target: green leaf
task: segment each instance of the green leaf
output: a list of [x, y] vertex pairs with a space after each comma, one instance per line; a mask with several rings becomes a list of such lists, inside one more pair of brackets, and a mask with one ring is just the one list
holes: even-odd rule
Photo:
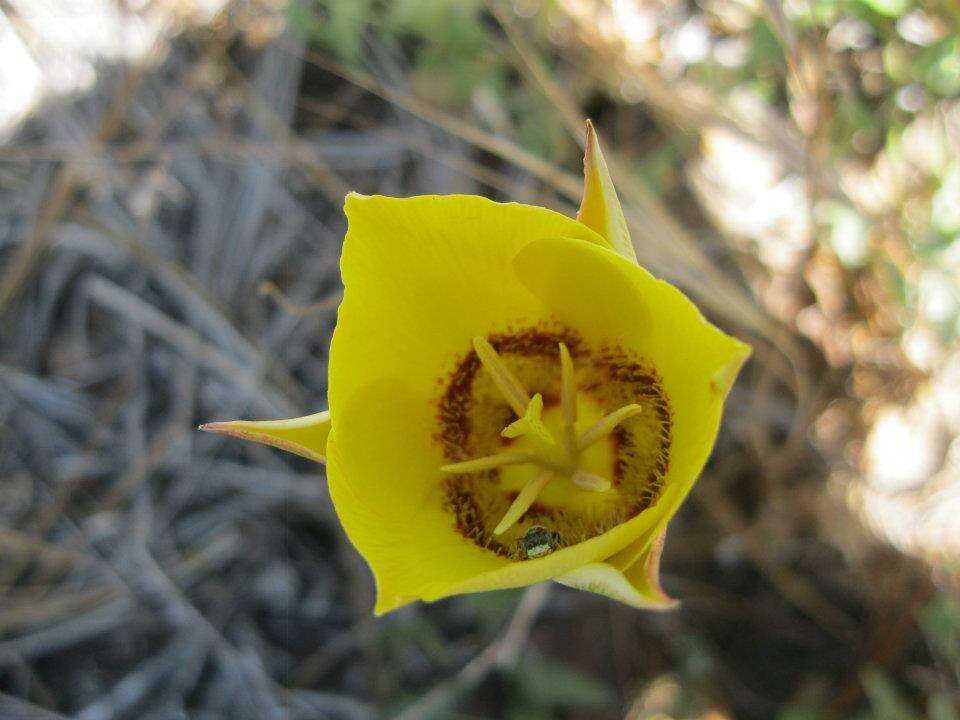
[[960, 161], [955, 161], [947, 170], [942, 180], [941, 186], [933, 196], [931, 200], [931, 219], [934, 226], [944, 234], [949, 234], [960, 232]]
[[323, 23], [315, 11], [317, 4], [316, 0], [290, 0], [286, 8], [286, 13], [288, 25], [292, 30], [306, 37], [318, 37], [323, 31]]
[[912, 0], [860, 0], [862, 4], [879, 14], [889, 17], [899, 17], [906, 13], [912, 6]]
[[459, 602], [470, 615], [476, 617], [483, 627], [492, 628], [502, 623], [515, 609], [522, 595], [522, 590], [510, 589], [466, 595], [459, 598]]
[[920, 716], [907, 704], [891, 681], [881, 672], [875, 669], [868, 669], [863, 673], [862, 680], [864, 689], [877, 720], [921, 720]]
[[812, 25], [827, 26], [833, 25], [837, 20], [839, 15], [844, 9], [844, 5], [836, 0], [808, 0], [807, 5], [807, 11], [798, 15], [794, 21], [800, 28], [808, 28]]
[[535, 705], [529, 702], [521, 699], [520, 701], [512, 702], [509, 707], [507, 713], [508, 720], [550, 720], [554, 717], [554, 713], [550, 707], [544, 707]]
[[411, 81], [421, 94], [433, 101], [453, 105], [463, 105], [469, 100], [475, 88], [482, 85], [495, 88], [507, 65], [501, 53], [497, 52], [491, 33], [484, 22], [482, 0], [468, 0], [452, 3], [447, 0], [394, 0], [385, 12], [383, 27], [390, 34], [416, 40], [416, 49], [412, 63]]
[[318, 41], [327, 47], [343, 61], [353, 63], [360, 59], [363, 28], [370, 15], [371, 0], [292, 0], [287, 7], [287, 14], [292, 28]]
[[[678, 169], [683, 166], [683, 155], [679, 144], [671, 138], [656, 147], [645, 156], [637, 169], [640, 178], [650, 191], [659, 195], [667, 195], [676, 190], [681, 180]], [[679, 132], [674, 136], [679, 138]]]
[[824, 720], [825, 712], [815, 704], [804, 702], [791, 705], [779, 712], [776, 720]]
[[920, 76], [925, 86], [933, 92], [943, 97], [952, 97], [960, 93], [960, 38], [954, 35], [946, 38], [924, 50], [917, 61]]
[[539, 658], [535, 656], [524, 656], [515, 673], [515, 678], [519, 692], [526, 703], [539, 707], [543, 706], [554, 707], [602, 708], [611, 706], [615, 699], [610, 687], [603, 682], [588, 677], [579, 671], [561, 664]]
[[847, 204], [834, 201], [825, 201], [817, 205], [817, 212], [827, 223], [830, 229], [828, 239], [830, 244], [841, 264], [851, 269], [863, 268], [869, 258], [869, 249], [868, 224], [863, 217]]
[[956, 707], [951, 693], [948, 690], [929, 697], [927, 714], [929, 720], [960, 720], [960, 716]]
[[906, 84], [915, 80], [911, 65], [911, 56], [905, 45], [897, 40], [891, 40], [883, 45], [882, 55], [884, 70], [889, 77], [896, 82]]
[[765, 19], [759, 17], [750, 30], [751, 39], [749, 56], [741, 71], [747, 77], [753, 77], [762, 72], [768, 75], [771, 68], [782, 70], [786, 69], [786, 61], [778, 38]]
[[922, 612], [920, 618], [920, 626], [931, 648], [952, 664], [955, 671], [960, 675], [960, 601], [944, 594], [930, 603]]

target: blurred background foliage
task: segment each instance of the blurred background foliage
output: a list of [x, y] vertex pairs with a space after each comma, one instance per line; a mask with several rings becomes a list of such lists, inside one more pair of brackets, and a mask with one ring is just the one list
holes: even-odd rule
[[[0, 339], [3, 499], [0, 505], [0, 716], [22, 718], [419, 717], [959, 720], [960, 708], [960, 6], [950, 0], [222, 0], [69, 5], [1, 2], [0, 53], [20, 42], [43, 81], [62, 88], [6, 128], [0, 159]], [[294, 415], [324, 407], [326, 349], [340, 290], [335, 264], [344, 227], [340, 206], [347, 189], [400, 195], [468, 192], [576, 211], [585, 116], [597, 123], [642, 263], [683, 287], [715, 322], [754, 343], [755, 355], [730, 399], [725, 427], [710, 465], [672, 529], [664, 560], [666, 588], [684, 601], [679, 612], [652, 616], [557, 587], [463, 597], [370, 619], [372, 583], [335, 522], [318, 468], [268, 451], [195, 435], [196, 422], [234, 416]], [[109, 19], [121, 39], [153, 33], [141, 52], [92, 51]]]

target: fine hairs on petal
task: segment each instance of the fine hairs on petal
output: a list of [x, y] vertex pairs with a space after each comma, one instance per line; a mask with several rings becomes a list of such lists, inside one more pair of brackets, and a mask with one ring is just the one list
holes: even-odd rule
[[606, 478], [581, 467], [583, 451], [611, 434], [619, 424], [640, 413], [643, 407], [633, 402], [607, 414], [578, 437], [575, 426], [577, 419], [577, 390], [573, 360], [566, 343], [558, 343], [559, 352], [562, 435], [558, 441], [543, 422], [544, 399], [540, 392], [531, 397], [520, 379], [514, 374], [487, 338], [475, 337], [473, 343], [477, 357], [504, 399], [519, 417], [504, 428], [500, 434], [507, 439], [526, 441], [526, 452], [508, 451], [441, 466], [443, 472], [464, 474], [529, 463], [539, 468], [539, 472], [525, 483], [495, 527], [493, 534], [498, 537], [515, 525], [533, 505], [551, 480], [559, 476], [580, 490], [597, 493], [607, 493], [614, 484]]

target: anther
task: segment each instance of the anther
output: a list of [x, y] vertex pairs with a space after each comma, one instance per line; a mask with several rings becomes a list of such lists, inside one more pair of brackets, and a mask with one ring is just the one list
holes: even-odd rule
[[519, 417], [523, 417], [530, 402], [530, 398], [520, 382], [504, 363], [494, 348], [485, 338], [478, 336], [473, 338], [473, 346], [484, 368], [488, 372], [502, 394], [504, 398]]
[[577, 440], [575, 426], [577, 418], [577, 392], [575, 375], [573, 363], [568, 349], [564, 342], [559, 342], [561, 373], [561, 403], [564, 431], [564, 442], [571, 451], [576, 449]]
[[537, 456], [529, 453], [508, 452], [508, 451], [465, 461], [444, 465], [440, 469], [444, 472], [456, 474], [462, 474], [482, 471], [505, 466], [537, 462]]
[[572, 483], [583, 489], [600, 492], [604, 492], [610, 489], [611, 483], [609, 480], [599, 475], [578, 469], [571, 476]]
[[574, 365], [569, 351], [564, 343], [559, 343], [561, 408], [563, 425], [563, 439], [559, 444], [542, 420], [543, 399], [539, 392], [531, 398], [519, 380], [507, 366], [488, 340], [480, 336], [473, 338], [473, 346], [484, 368], [518, 418], [500, 433], [507, 438], [524, 438], [530, 443], [529, 452], [507, 451], [484, 457], [442, 466], [440, 470], [450, 473], [471, 473], [505, 466], [530, 463], [540, 468], [539, 472], [525, 484], [494, 530], [495, 536], [506, 532], [526, 513], [549, 482], [557, 474], [567, 476], [572, 484], [588, 491], [605, 492], [611, 488], [611, 481], [601, 476], [578, 468], [581, 452], [612, 432], [617, 425], [642, 411], [641, 405], [629, 404], [605, 416], [579, 436], [576, 432], [577, 412], [577, 392]]

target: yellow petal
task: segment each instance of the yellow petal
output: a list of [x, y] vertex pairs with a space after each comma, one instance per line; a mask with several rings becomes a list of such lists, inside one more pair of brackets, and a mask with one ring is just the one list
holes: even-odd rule
[[377, 584], [376, 614], [386, 613], [414, 599], [433, 600], [455, 594], [525, 586], [563, 575], [583, 565], [601, 561], [622, 550], [651, 527], [644, 513], [602, 535], [533, 560], [512, 561], [488, 551], [458, 533], [451, 514], [443, 508], [441, 452], [434, 440], [434, 408], [398, 378], [386, 378], [361, 388], [340, 410], [328, 443], [328, 482], [335, 507], [349, 538], [370, 566]]
[[540, 240], [525, 247], [516, 258], [517, 273], [560, 322], [578, 329], [592, 347], [626, 347], [643, 355], [656, 367], [672, 408], [672, 440], [669, 466], [661, 496], [645, 514], [650, 526], [663, 524], [674, 514], [695, 482], [711, 452], [718, 431], [724, 400], [741, 366], [750, 354], [749, 346], [715, 328], [677, 288], [652, 276], [646, 270], [609, 250], [586, 243], [561, 238]]
[[504, 204], [473, 196], [423, 196], [403, 199], [349, 194], [344, 205], [349, 224], [340, 261], [345, 292], [330, 350], [329, 404], [335, 418], [340, 405], [363, 384], [402, 369], [402, 376], [410, 388], [426, 396], [435, 394], [438, 378], [446, 377], [456, 361], [471, 349], [472, 338], [507, 329], [506, 324], [525, 321], [533, 324], [542, 319], [540, 303], [515, 278], [511, 260], [523, 246], [542, 237], [568, 236], [607, 246], [605, 240], [579, 222], [547, 209], [513, 203]]
[[425, 600], [434, 600], [456, 594], [520, 587], [563, 576], [581, 567], [600, 562], [605, 558], [615, 554], [647, 531], [654, 516], [648, 512], [641, 514], [603, 534], [581, 543], [563, 548], [541, 558], [516, 562], [505, 562], [501, 567], [464, 579], [423, 595]]
[[588, 120], [586, 124], [587, 137], [584, 161], [584, 191], [577, 218], [607, 240], [616, 251], [628, 259], [637, 262], [637, 258], [624, 214], [603, 156], [593, 124]]
[[634, 564], [623, 571], [607, 561], [585, 565], [557, 578], [561, 584], [603, 595], [637, 608], [651, 610], [669, 610], [677, 607], [679, 603], [664, 593], [659, 582], [659, 565], [666, 532], [662, 531], [647, 548]]
[[386, 378], [364, 386], [342, 407], [328, 444], [328, 482], [334, 506], [348, 536], [370, 566], [377, 586], [376, 614], [382, 614], [439, 589], [446, 584], [500, 567], [506, 560], [481, 549], [457, 533], [450, 514], [443, 509], [441, 454], [433, 440], [433, 408], [410, 390], [401, 378]]
[[294, 419], [265, 421], [236, 421], [208, 423], [200, 426], [200, 429], [272, 446], [307, 458], [325, 464], [327, 442], [331, 427], [330, 412], [325, 411]]
[[431, 600], [455, 593], [520, 586], [538, 582], [615, 553], [642, 532], [628, 523], [603, 536], [534, 560], [514, 562], [481, 548], [459, 534], [443, 504], [441, 465], [447, 464], [433, 436], [436, 430], [436, 406], [431, 402], [455, 365], [471, 348], [471, 338], [549, 319], [549, 309], [516, 278], [513, 260], [519, 250], [540, 238], [561, 235], [606, 248], [606, 241], [581, 223], [548, 210], [516, 204], [500, 204], [472, 196], [430, 196], [402, 199], [349, 195], [345, 207], [349, 223], [341, 261], [345, 293], [330, 351], [329, 403], [337, 423], [330, 437], [328, 475], [332, 498], [349, 537], [370, 565], [378, 585], [377, 613], [386, 612], [414, 598]]
[[[328, 443], [330, 492], [348, 535], [371, 566], [378, 588], [376, 612], [383, 613], [414, 599], [433, 600], [453, 594], [529, 585], [609, 560], [663, 527], [695, 480], [713, 444], [725, 394], [749, 348], [708, 324], [685, 296], [611, 250], [604, 240], [581, 224], [545, 210], [518, 205], [502, 205], [471, 197], [425, 197], [406, 200], [350, 195], [346, 208], [350, 224], [341, 261], [346, 289], [330, 356], [330, 407], [336, 422]], [[482, 548], [458, 532], [452, 515], [444, 506], [442, 449], [435, 440], [437, 407], [432, 401], [476, 336], [543, 321], [559, 321], [579, 331], [591, 346], [620, 345], [638, 350], [656, 363], [675, 410], [674, 447], [664, 492], [652, 508], [601, 535], [532, 560], [513, 561]], [[635, 572], [631, 564], [623, 571], [626, 578]]]

